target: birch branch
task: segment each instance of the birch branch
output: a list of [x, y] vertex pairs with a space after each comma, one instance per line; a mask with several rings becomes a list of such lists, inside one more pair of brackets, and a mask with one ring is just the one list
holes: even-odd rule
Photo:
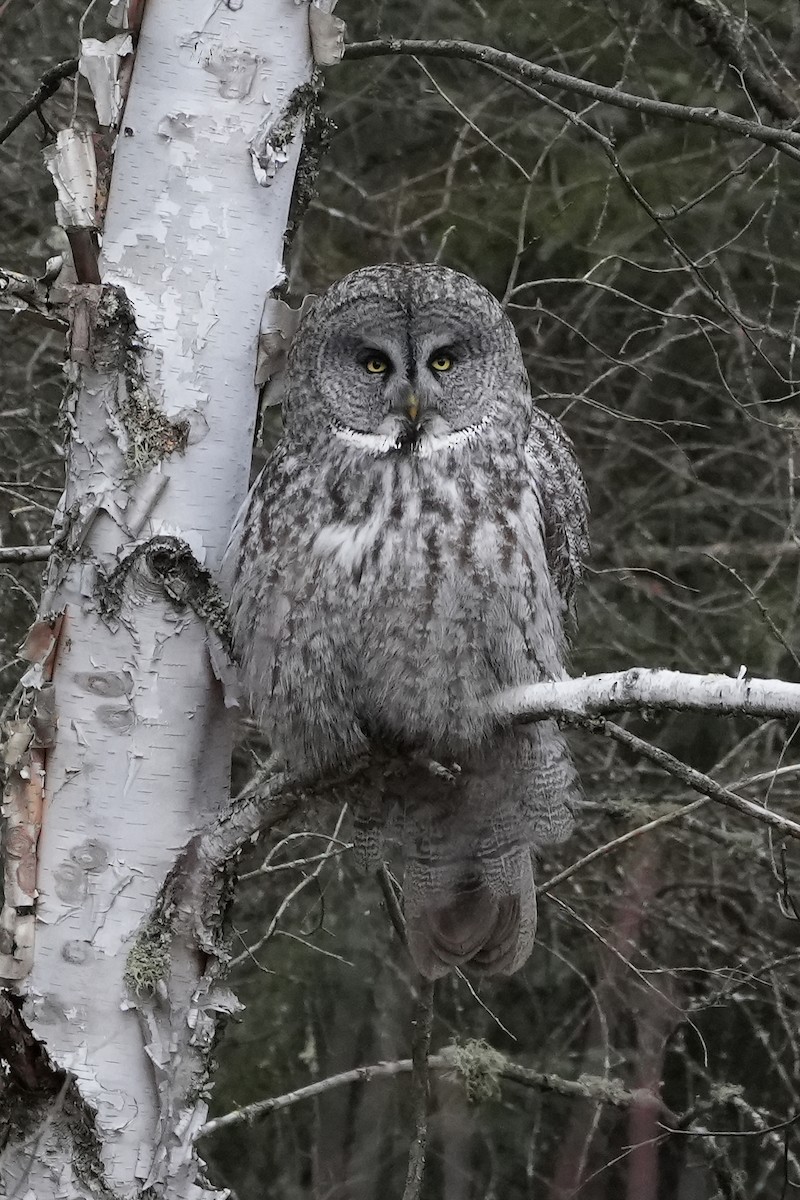
[[[715, 1144], [716, 1138], [729, 1136], [728, 1131], [710, 1131], [703, 1126], [689, 1122], [689, 1115], [676, 1114], [653, 1092], [647, 1089], [628, 1089], [618, 1080], [583, 1073], [576, 1081], [551, 1073], [542, 1072], [514, 1063], [482, 1041], [471, 1040], [462, 1046], [445, 1046], [439, 1053], [428, 1058], [427, 1065], [430, 1072], [461, 1078], [469, 1099], [475, 1103], [499, 1097], [499, 1081], [504, 1080], [543, 1092], [610, 1106], [622, 1110], [645, 1104], [653, 1107], [665, 1135], [676, 1133], [696, 1137], [698, 1150], [706, 1157], [716, 1172], [723, 1172], [727, 1180], [729, 1172], [726, 1164], [718, 1162], [719, 1153]], [[285, 1094], [255, 1102], [211, 1120], [201, 1127], [196, 1136], [200, 1138], [230, 1127], [254, 1122], [273, 1112], [339, 1088], [410, 1073], [414, 1070], [414, 1059], [403, 1059], [359, 1067], [331, 1076]], [[755, 1130], [752, 1136], [760, 1136], [769, 1130]]]
[[569, 719], [590, 718], [618, 712], [644, 709], [654, 711], [673, 710], [694, 711], [727, 715], [800, 719], [800, 685], [781, 680], [694, 674], [662, 669], [634, 667], [624, 671], [528, 685], [508, 690], [493, 701], [496, 716], [523, 723], [554, 716]]
[[[503, 692], [494, 703], [495, 715], [519, 724], [554, 716], [585, 725], [615, 739], [705, 796], [792, 837], [800, 839], [800, 824], [738, 795], [663, 750], [612, 723], [596, 719], [607, 712], [641, 709], [676, 710], [800, 719], [800, 685], [778, 680], [739, 679], [725, 676], [697, 675], [657, 669], [633, 668], [627, 671], [553, 682], [532, 684]], [[197, 845], [199, 856], [211, 870], [221, 870], [249, 839], [289, 814], [301, 800], [305, 789], [286, 772], [273, 774], [252, 793], [244, 795], [201, 836]], [[313, 785], [314, 795], [320, 795], [358, 777], [368, 760], [358, 760], [346, 774]], [[385, 899], [392, 890], [387, 877], [382, 882]]]
[[16, 565], [34, 562], [47, 561], [51, 552], [50, 544], [37, 545], [6, 547], [0, 547], [0, 564], [11, 564]]
[[414, 40], [384, 39], [346, 45], [344, 59], [355, 60], [379, 56], [398, 55], [459, 59], [507, 71], [527, 81], [563, 89], [615, 107], [680, 121], [707, 126], [772, 146], [794, 158], [800, 159], [800, 132], [763, 124], [709, 106], [688, 106], [667, 102], [609, 87], [536, 64], [510, 53], [479, 44], [450, 40]]
[[[466, 1047], [446, 1047], [438, 1054], [430, 1056], [426, 1062], [431, 1072], [461, 1075], [470, 1093], [474, 1093], [478, 1072], [482, 1071], [485, 1078], [484, 1098], [488, 1098], [494, 1090], [493, 1085], [501, 1078], [529, 1087], [577, 1099], [590, 1099], [624, 1109], [641, 1099], [639, 1091], [630, 1091], [617, 1081], [583, 1074], [579, 1080], [569, 1080], [553, 1074], [536, 1071], [506, 1060], [500, 1053], [478, 1043], [467, 1043]], [[359, 1067], [331, 1076], [285, 1094], [254, 1102], [204, 1123], [196, 1137], [204, 1137], [230, 1127], [253, 1122], [273, 1112], [342, 1087], [414, 1072], [414, 1060], [410, 1058]], [[646, 1098], [658, 1106], [665, 1125], [680, 1127], [681, 1119], [647, 1091]], [[482, 1050], [472, 1052], [475, 1062], [474, 1069], [468, 1069], [463, 1061], [465, 1052], [478, 1045]]]
[[632, 668], [627, 671], [561, 681], [541, 683], [508, 690], [493, 701], [495, 714], [518, 724], [549, 717], [558, 717], [609, 736], [703, 795], [773, 829], [780, 834], [800, 840], [800, 823], [740, 796], [665, 751], [601, 717], [607, 712], [636, 710], [683, 710], [763, 717], [800, 719], [800, 685], [780, 680], [766, 680], [710, 675], [697, 675], [658, 669]]
[[8, 311], [14, 314], [25, 313], [49, 324], [55, 324], [65, 327], [69, 324], [70, 304], [81, 298], [82, 290], [75, 286], [67, 287], [52, 287], [45, 278], [37, 279], [0, 267], [0, 311]]

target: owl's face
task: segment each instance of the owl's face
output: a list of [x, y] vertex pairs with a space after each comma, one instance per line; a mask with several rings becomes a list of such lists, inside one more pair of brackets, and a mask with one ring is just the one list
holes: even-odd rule
[[443, 267], [386, 265], [359, 270], [336, 283], [318, 300], [300, 326], [289, 356], [285, 426], [289, 436], [313, 437], [323, 431], [377, 455], [424, 453], [484, 436], [494, 425], [526, 427], [531, 405], [528, 382], [515, 332], [496, 300], [472, 279]]

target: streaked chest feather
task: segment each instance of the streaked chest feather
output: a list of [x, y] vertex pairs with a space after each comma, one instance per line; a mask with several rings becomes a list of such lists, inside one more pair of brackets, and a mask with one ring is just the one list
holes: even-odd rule
[[369, 463], [369, 476], [351, 478], [336, 488], [336, 511], [311, 537], [309, 553], [325, 574], [331, 571], [359, 584], [367, 573], [375, 581], [385, 578], [396, 587], [419, 581], [434, 567], [442, 578], [460, 578], [468, 591], [470, 577], [480, 576], [485, 583], [493, 577], [515, 573], [543, 554], [539, 497], [531, 480], [521, 482], [522, 470], [507, 487], [480, 470], [455, 474], [446, 470], [447, 464], [425, 459], [395, 459]]

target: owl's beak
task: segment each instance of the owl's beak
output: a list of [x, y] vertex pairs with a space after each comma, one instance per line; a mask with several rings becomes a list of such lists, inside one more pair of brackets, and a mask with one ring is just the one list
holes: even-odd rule
[[391, 414], [395, 419], [399, 419], [402, 430], [402, 437], [404, 441], [410, 439], [415, 440], [418, 432], [418, 424], [421, 408], [420, 402], [417, 393], [407, 385], [392, 396]]
[[402, 394], [397, 396], [393, 410], [394, 419], [399, 418], [399, 428], [396, 427], [397, 440], [396, 445], [399, 452], [408, 452], [417, 445], [420, 435], [419, 418], [421, 406], [417, 394], [413, 391], [404, 389]]

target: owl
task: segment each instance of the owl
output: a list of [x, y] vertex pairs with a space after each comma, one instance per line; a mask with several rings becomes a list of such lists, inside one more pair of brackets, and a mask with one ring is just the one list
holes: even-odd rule
[[287, 360], [283, 434], [239, 513], [226, 560], [232, 627], [243, 687], [254, 715], [295, 777], [310, 784], [364, 760], [369, 765], [348, 792], [354, 815], [356, 856], [366, 869], [380, 864], [385, 836], [401, 844], [404, 856], [404, 907], [411, 953], [422, 974], [432, 979], [456, 967], [509, 975], [523, 965], [532, 948], [537, 923], [532, 850], [569, 834], [580, 787], [565, 741], [554, 720], [516, 727], [494, 716], [492, 699], [505, 688], [565, 676], [565, 624], [588, 545], [586, 491], [570, 442], [557, 421], [534, 405], [517, 335], [498, 302], [473, 279], [439, 265], [388, 265], [360, 269], [337, 282], [304, 313]]

